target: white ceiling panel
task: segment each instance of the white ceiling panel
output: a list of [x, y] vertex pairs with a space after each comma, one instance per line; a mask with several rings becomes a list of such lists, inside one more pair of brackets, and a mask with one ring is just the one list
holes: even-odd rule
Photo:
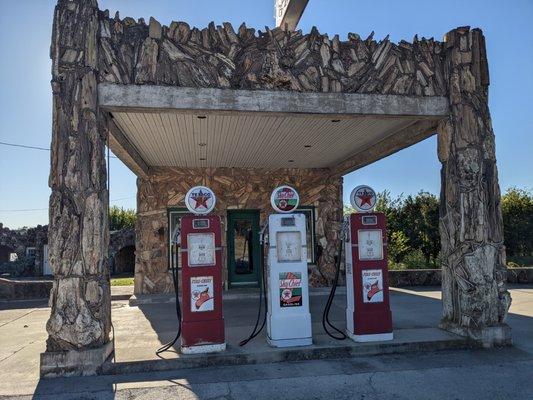
[[341, 119], [337, 122], [324, 116], [286, 114], [269, 115], [253, 113], [220, 114], [212, 113], [205, 115], [190, 113], [168, 112], [116, 112], [112, 114], [117, 125], [149, 166], [204, 167], [237, 167], [280, 168], [290, 167], [311, 168], [332, 167], [356, 153], [372, 146], [389, 136], [417, 121], [416, 117], [386, 117], [364, 116]]

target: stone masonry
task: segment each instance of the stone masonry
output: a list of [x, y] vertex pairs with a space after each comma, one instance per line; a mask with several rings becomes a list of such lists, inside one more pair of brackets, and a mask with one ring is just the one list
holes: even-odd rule
[[506, 260], [503, 239], [503, 227], [495, 153], [494, 137], [488, 106], [488, 92], [489, 78], [484, 36], [480, 30], [463, 27], [446, 34], [446, 74], [448, 78], [451, 116], [441, 124], [439, 135], [439, 158], [442, 163], [440, 226], [442, 247], [443, 289], [443, 327], [461, 334], [480, 339], [504, 343], [510, 340], [509, 328], [504, 324], [511, 301], [510, 295], [506, 288]]
[[415, 37], [412, 43], [402, 41], [396, 45], [387, 38], [376, 42], [373, 32], [366, 40], [351, 32], [347, 40], [342, 42], [337, 34], [331, 39], [314, 28], [307, 34], [279, 29], [257, 31], [242, 24], [236, 31], [229, 22], [217, 27], [213, 22], [205, 29], [191, 28], [186, 22], [172, 22], [167, 28], [151, 17], [149, 24], [129, 18], [120, 19], [118, 14], [113, 18], [105, 11], [100, 13], [100, 59], [98, 68], [100, 82], [127, 84], [151, 84], [177, 86], [243, 89], [386, 94], [425, 96], [446, 95], [447, 89], [444, 73], [443, 44], [435, 40]]
[[[136, 261], [135, 294], [166, 292], [173, 291], [172, 280], [168, 270], [168, 233], [167, 207], [183, 207], [185, 194], [194, 185], [206, 185], [214, 191], [217, 197], [215, 212], [221, 216], [224, 227], [226, 220], [226, 209], [252, 209], [261, 210], [261, 224], [265, 223], [270, 208], [270, 196], [272, 189], [282, 184], [292, 185], [300, 193], [300, 205], [315, 206], [317, 215], [316, 232], [316, 239], [324, 249], [319, 266], [323, 274], [329, 278], [333, 277], [333, 265], [335, 252], [338, 248], [338, 234], [342, 218], [342, 178], [331, 175], [328, 169], [317, 169], [309, 170], [289, 169], [271, 170], [227, 168], [205, 169], [157, 168], [149, 179], [138, 178], [138, 221], [136, 229]], [[310, 285], [327, 285], [316, 268], [310, 269]], [[223, 231], [223, 246], [225, 255], [226, 237]], [[227, 274], [226, 266], [223, 272]]]

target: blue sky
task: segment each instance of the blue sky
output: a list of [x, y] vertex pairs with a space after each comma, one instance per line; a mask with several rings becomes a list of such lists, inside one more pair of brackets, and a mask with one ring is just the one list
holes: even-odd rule
[[[421, 0], [385, 0], [379, 1], [345, 0], [311, 0], [299, 26], [306, 33], [315, 25], [321, 32], [346, 38], [348, 32], [356, 32], [365, 38], [373, 29], [378, 40], [389, 34], [392, 41], [411, 40], [415, 34], [440, 40], [446, 32], [455, 27], [466, 25], [482, 28], [486, 37], [491, 78], [490, 104], [495, 134], [500, 181], [503, 191], [512, 186], [533, 188], [533, 118], [533, 1], [529, 0], [448, 0], [444, 2]], [[49, 147], [51, 131], [51, 103], [49, 50], [54, 0], [0, 0], [0, 45], [2, 53], [0, 60], [0, 141], [43, 147]], [[14, 148], [0, 145], [0, 222], [11, 228], [47, 223], [49, 152]], [[99, 0], [100, 9], [120, 10], [121, 16], [144, 17], [147, 21], [151, 15], [167, 26], [173, 20], [183, 20], [194, 26], [204, 27], [212, 20], [219, 24], [227, 20], [237, 26], [244, 21], [250, 26], [259, 29], [274, 25], [273, 0], [153, 0]], [[389, 189], [393, 194], [416, 193], [422, 189], [438, 194], [440, 189], [439, 164], [436, 154], [436, 138], [434, 137], [346, 176], [345, 181], [345, 199], [347, 203], [350, 189], [361, 183], [371, 184], [378, 191]], [[111, 198], [114, 205], [135, 208], [136, 177], [117, 159], [111, 159]], [[34, 211], [5, 211], [23, 209], [38, 209]]]

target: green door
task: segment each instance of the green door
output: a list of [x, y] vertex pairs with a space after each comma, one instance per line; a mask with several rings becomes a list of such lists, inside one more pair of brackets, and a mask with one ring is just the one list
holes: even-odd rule
[[238, 210], [234, 211], [228, 210], [227, 243], [229, 282], [229, 287], [258, 287], [260, 280], [260, 255], [259, 232], [259, 211], [251, 210]]

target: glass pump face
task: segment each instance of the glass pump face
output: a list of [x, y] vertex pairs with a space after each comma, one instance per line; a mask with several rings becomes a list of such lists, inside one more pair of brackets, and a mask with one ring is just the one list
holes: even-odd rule
[[189, 266], [211, 265], [215, 265], [215, 237], [214, 233], [192, 233], [187, 235], [187, 239], [189, 256]]
[[383, 260], [383, 252], [382, 231], [379, 229], [359, 229], [358, 232], [359, 256], [359, 260]]
[[278, 261], [281, 262], [296, 262], [301, 261], [302, 257], [302, 243], [301, 232], [278, 232], [276, 236], [276, 245]]

